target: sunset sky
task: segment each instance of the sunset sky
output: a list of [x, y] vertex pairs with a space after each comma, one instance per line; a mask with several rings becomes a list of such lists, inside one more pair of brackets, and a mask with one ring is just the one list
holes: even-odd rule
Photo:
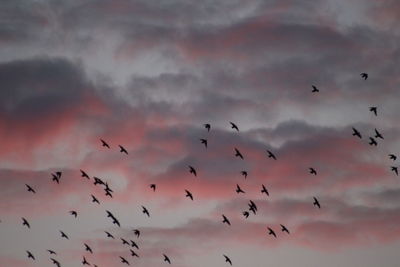
[[[81, 267], [83, 258], [99, 267], [122, 266], [120, 255], [133, 266], [150, 267], [170, 266], [182, 267], [229, 266], [223, 255], [229, 256], [234, 266], [273, 267], [397, 267], [400, 248], [400, 178], [390, 169], [400, 165], [400, 0], [369, 1], [365, 0], [239, 0], [199, 1], [177, 0], [67, 0], [4, 0], [0, 5], [0, 267], [54, 266], [51, 257], [68, 267]], [[106, 181], [113, 191], [113, 198], [106, 196], [102, 186], [92, 184], [94, 175]], [[246, 218], [242, 215], [251, 200], [257, 204], [258, 212]], [[120, 238], [136, 241], [139, 250], [123, 244]], [[106, 210], [111, 211], [122, 225], [118, 228], [107, 215]], [[62, 171], [59, 185], [52, 180], [52, 173]], [[352, 135], [354, 126], [362, 134], [362, 140]], [[222, 223], [222, 214], [229, 218], [232, 226]], [[236, 158], [234, 148], [239, 149], [245, 159]], [[379, 145], [369, 146], [369, 137], [374, 137]], [[80, 168], [89, 174], [91, 180], [81, 177]], [[268, 235], [268, 226], [276, 232], [278, 238]], [[261, 193], [262, 183], [269, 190], [269, 196]], [[195, 167], [198, 176], [189, 173], [189, 165]], [[142, 213], [142, 205], [150, 211], [150, 218]], [[22, 217], [30, 222], [30, 230], [22, 224]], [[313, 196], [319, 200], [321, 209], [313, 205]], [[201, 144], [200, 137], [208, 140], [208, 149]], [[105, 139], [111, 149], [103, 147], [99, 139]], [[268, 158], [267, 150], [273, 152], [278, 160]], [[288, 227], [290, 234], [282, 232], [280, 223]], [[132, 258], [129, 249], [133, 249], [141, 257]], [[185, 197], [185, 189], [193, 194], [194, 200]], [[97, 196], [101, 204], [92, 203], [91, 195]], [[377, 117], [368, 109], [373, 106], [377, 106]], [[129, 154], [120, 153], [118, 145], [125, 147]], [[85, 251], [84, 242], [92, 248], [93, 254]], [[236, 183], [246, 194], [236, 194]], [[141, 235], [137, 239], [132, 229], [140, 229]], [[69, 240], [60, 237], [60, 230], [69, 235]], [[164, 261], [163, 254], [169, 255], [171, 266]], [[36, 194], [27, 191], [26, 183], [33, 187]], [[114, 235], [116, 240], [106, 237], [105, 230]], [[375, 138], [375, 128], [385, 139]], [[317, 170], [317, 175], [309, 174], [310, 166]], [[366, 81], [359, 75], [365, 71], [369, 76]], [[68, 212], [72, 210], [79, 212], [76, 219]], [[311, 93], [313, 84], [319, 89], [319, 93]], [[203, 127], [206, 122], [212, 126], [209, 132]], [[395, 161], [389, 158], [389, 153], [399, 156]], [[27, 249], [37, 260], [27, 258]], [[246, 179], [240, 173], [245, 170], [249, 173]], [[54, 250], [58, 255], [49, 255], [48, 249]], [[230, 128], [233, 121], [240, 131]], [[154, 193], [149, 184], [157, 184]]]

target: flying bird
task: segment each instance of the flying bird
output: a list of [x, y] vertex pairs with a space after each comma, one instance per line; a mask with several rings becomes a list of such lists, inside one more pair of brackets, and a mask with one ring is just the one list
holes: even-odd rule
[[55, 251], [51, 250], [46, 250], [51, 254], [57, 255], [57, 253]]
[[26, 219], [22, 217], [23, 223], [23, 225], [28, 227], [29, 229], [30, 227], [30, 225]]
[[69, 239], [67, 235], [62, 231], [60, 229], [61, 237], [64, 238]]
[[394, 166], [391, 166], [391, 171], [393, 171], [398, 177], [398, 168]]
[[397, 156], [393, 154], [389, 154], [389, 158], [393, 160], [394, 162], [397, 158]]
[[152, 191], [155, 192], [156, 188], [156, 184], [150, 184], [150, 188], [154, 190]]
[[90, 179], [89, 175], [84, 171], [82, 170], [80, 170], [81, 174], [81, 177], [87, 177], [85, 178]]
[[91, 253], [92, 255], [93, 253], [93, 252], [91, 248], [85, 243], [84, 242], [85, 250]]
[[52, 181], [58, 182], [56, 183], [59, 184], [59, 179], [61, 178], [57, 175], [52, 173]]
[[373, 137], [369, 137], [370, 140], [369, 145], [374, 146], [372, 145], [377, 146], [377, 142], [376, 141]]
[[361, 73], [360, 76], [365, 80], [367, 80], [368, 76], [368, 74], [366, 73]]
[[145, 208], [147, 207], [142, 206], [142, 213], [146, 214], [149, 218], [150, 216], [149, 211]]
[[200, 139], [201, 143], [204, 144], [205, 148], [207, 148], [207, 147], [208, 142], [207, 139]]
[[223, 219], [223, 221], [221, 222], [225, 223], [229, 225], [231, 225], [230, 221], [229, 221], [225, 215], [222, 215]]
[[120, 224], [118, 220], [114, 217], [113, 218], [112, 217], [113, 221], [112, 223], [118, 225], [116, 226], [120, 227]]
[[377, 107], [375, 106], [371, 107], [370, 106], [369, 111], [370, 111], [374, 113], [376, 117], [377, 115]]
[[105, 232], [107, 235], [107, 237], [114, 239], [116, 238], [111, 234], [109, 232], [105, 231]]
[[246, 219], [249, 217], [249, 212], [247, 211], [245, 211], [242, 213]]
[[267, 227], [269, 231], [269, 233], [267, 234], [272, 235], [276, 238], [277, 238], [276, 233], [273, 231], [274, 230], [269, 227]]
[[313, 197], [314, 200], [313, 205], [319, 207], [317, 208], [321, 208], [320, 204], [316, 197]]
[[186, 197], [189, 197], [193, 202], [193, 197], [192, 193], [185, 189], [186, 195]]
[[77, 212], [75, 211], [70, 211], [69, 213], [75, 217], [76, 219], [77, 215]]
[[276, 157], [271, 151], [267, 150], [268, 156], [268, 157], [273, 159], [276, 160]]
[[319, 90], [316, 86], [312, 85], [313, 91], [312, 89], [312, 93], [320, 92], [319, 91]]
[[110, 190], [108, 189], [104, 189], [106, 193], [105, 192], [105, 196], [108, 196], [112, 198], [113, 197]]
[[123, 238], [120, 238], [124, 246], [125, 244], [129, 246], [130, 245], [128, 241]]
[[83, 259], [82, 264], [85, 265], [90, 265], [87, 261], [85, 257], [83, 255]]
[[138, 239], [140, 235], [140, 231], [138, 229], [134, 229], [136, 230], [133, 230], [135, 235], [137, 236]]
[[127, 154], [128, 156], [128, 152], [127, 151], [123, 146], [119, 145], [120, 149], [120, 152], [123, 153]]
[[107, 144], [109, 143], [107, 143], [102, 139], [99, 140], [102, 142], [102, 146], [105, 147], [109, 148], [110, 150], [110, 146]]
[[241, 171], [241, 173], [245, 178], [246, 179], [248, 175], [248, 172], [246, 171]]
[[28, 255], [27, 257], [33, 259], [31, 260], [35, 260], [35, 258], [33, 254], [29, 251], [26, 251]]
[[27, 188], [28, 193], [29, 192], [36, 193], [36, 192], [30, 185], [26, 184], [25, 184]]
[[228, 264], [232, 265], [231, 259], [227, 256], [226, 255], [222, 255], [225, 257], [225, 262], [230, 263]]
[[233, 129], [236, 129], [239, 133], [239, 127], [238, 129], [237, 125], [232, 122], [230, 122], [232, 130]]
[[207, 130], [209, 132], [211, 128], [211, 125], [209, 123], [205, 123], [207, 124], [204, 124], [204, 126]]
[[97, 177], [93, 177], [94, 179], [94, 185], [100, 184], [101, 185], [105, 185], [105, 183], [102, 179]]
[[287, 234], [290, 234], [289, 230], [283, 225], [281, 224], [280, 223], [282, 233], [283, 232], [287, 232]]
[[310, 174], [318, 175], [317, 174], [317, 173], [315, 169], [311, 167], [309, 169]]
[[53, 258], [49, 258], [51, 259], [53, 264], [54, 264], [58, 267], [61, 267], [61, 265], [58, 261]]
[[126, 264], [129, 265], [131, 265], [129, 263], [124, 257], [120, 256], [119, 256], [121, 260], [121, 262]]
[[197, 176], [197, 172], [196, 171], [193, 167], [189, 165], [188, 168], [189, 166], [190, 172], [191, 173], [195, 176]]
[[258, 210], [256, 204], [251, 200], [248, 201], [251, 203], [248, 204], [250, 208], [253, 208], [256, 212]]
[[164, 261], [168, 263], [169, 264], [171, 264], [171, 262], [168, 256], [164, 254], [163, 253], [164, 259]]
[[139, 256], [136, 252], [131, 249], [130, 248], [131, 255], [132, 257], [136, 257], [135, 256], [139, 258]]
[[62, 172], [61, 171], [57, 171], [56, 174], [58, 178], [61, 178]]
[[236, 193], [239, 193], [237, 194], [241, 193], [245, 193], [240, 187], [237, 183], [236, 189]]
[[96, 203], [100, 204], [100, 203], [97, 198], [93, 195], [91, 195], [92, 199], [93, 204], [94, 203]]
[[361, 139], [362, 138], [361, 134], [358, 130], [353, 127], [352, 126], [353, 132], [353, 134], [351, 135], [359, 137]]
[[237, 148], [234, 148], [236, 153], [235, 154], [236, 157], [241, 157], [239, 158], [244, 159], [243, 156]]
[[137, 243], [132, 240], [130, 240], [131, 242], [131, 247], [133, 247], [137, 249], [139, 249], [138, 245], [137, 244]]
[[384, 139], [381, 133], [375, 128], [375, 138], [379, 138]]
[[269, 193], [265, 186], [262, 184], [262, 188], [261, 193], [265, 193], [268, 197], [269, 195]]

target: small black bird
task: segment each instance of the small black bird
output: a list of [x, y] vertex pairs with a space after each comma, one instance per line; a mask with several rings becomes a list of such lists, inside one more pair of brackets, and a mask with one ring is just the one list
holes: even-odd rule
[[369, 145], [374, 146], [372, 145], [377, 146], [377, 142], [376, 141], [373, 137], [369, 137], [370, 140]]
[[82, 170], [80, 170], [81, 174], [81, 177], [87, 177], [85, 178], [90, 179], [89, 175], [84, 171]]
[[225, 262], [230, 263], [228, 264], [232, 265], [231, 259], [227, 256], [226, 255], [222, 255], [225, 257]]
[[112, 223], [118, 225], [116, 226], [120, 227], [120, 224], [118, 220], [114, 217], [113, 218], [112, 217], [113, 221]]
[[268, 157], [273, 159], [276, 160], [276, 157], [271, 151], [267, 150], [268, 156]]
[[26, 219], [22, 217], [23, 223], [23, 225], [28, 226], [26, 227], [30, 228], [30, 225]]
[[130, 248], [131, 255], [132, 257], [136, 257], [135, 256], [139, 258], [139, 255], [131, 249]]
[[107, 217], [114, 218], [116, 217], [108, 210], [106, 210], [107, 216]]
[[374, 113], [376, 117], [377, 115], [377, 107], [375, 106], [371, 107], [370, 106], [369, 111], [370, 111]]
[[163, 253], [164, 259], [164, 261], [168, 263], [169, 264], [171, 264], [171, 262], [168, 256], [164, 254]]
[[28, 255], [28, 258], [32, 258], [30, 259], [35, 260], [35, 258], [33, 254], [29, 251], [26, 251]]
[[277, 238], [276, 233], [273, 231], [274, 230], [269, 227], [267, 227], [269, 231], [269, 233], [267, 234], [272, 235], [276, 238]]
[[249, 206], [249, 210], [253, 212], [255, 215], [257, 211], [257, 207], [255, 203], [251, 200], [248, 202], [251, 202], [247, 205]]
[[284, 226], [285, 225], [280, 224], [282, 232], [287, 232], [287, 234], [290, 234], [289, 230]]
[[94, 185], [100, 184], [101, 185], [105, 185], [105, 182], [101, 179], [97, 177], [94, 176], [93, 178], [94, 180]]
[[361, 73], [360, 76], [365, 80], [367, 80], [368, 76], [368, 74], [366, 73]]
[[244, 159], [243, 156], [237, 148], [234, 148], [236, 153], [235, 154], [236, 157], [239, 157], [243, 160]]
[[230, 122], [232, 130], [233, 129], [236, 129], [239, 133], [239, 127], [238, 129], [237, 125], [232, 122]]
[[313, 197], [314, 200], [313, 205], [318, 206], [316, 207], [321, 208], [320, 204], [316, 197]]
[[319, 88], [318, 90], [317, 87], [313, 85], [312, 86], [313, 89], [312, 92], [313, 93], [319, 92]]
[[143, 206], [142, 207], [142, 212], [148, 216], [149, 218], [150, 216], [149, 211]]
[[201, 143], [204, 144], [205, 148], [207, 148], [207, 147], [208, 142], [207, 139], [200, 139]]
[[309, 169], [310, 174], [318, 175], [317, 174], [317, 173], [315, 169], [311, 167]]
[[104, 189], [106, 193], [105, 192], [105, 196], [108, 196], [112, 198], [113, 197], [110, 190], [106, 189]]
[[207, 130], [209, 132], [211, 128], [211, 125], [209, 123], [205, 123], [207, 124], [204, 124], [204, 126]]
[[375, 128], [375, 138], [379, 138], [384, 139], [381, 133]]
[[51, 254], [57, 255], [57, 253], [55, 251], [51, 250], [46, 250]]
[[269, 195], [269, 193], [265, 186], [262, 184], [262, 188], [261, 193], [265, 193], [268, 197]]
[[58, 267], [61, 267], [61, 265], [58, 261], [53, 258], [49, 258], [51, 259], [53, 264], [54, 264]]
[[393, 154], [389, 154], [389, 158], [393, 160], [394, 162], [397, 158], [397, 156]]
[[221, 222], [225, 223], [229, 225], [231, 225], [230, 221], [229, 221], [225, 215], [222, 215], [223, 219], [223, 221]]
[[150, 188], [154, 190], [152, 191], [155, 192], [156, 188], [156, 184], [150, 184]]
[[60, 229], [61, 237], [68, 239], [69, 239], [67, 235], [62, 231]]
[[131, 242], [131, 247], [133, 247], [137, 249], [139, 249], [138, 245], [136, 244], [137, 243], [132, 240], [130, 240]]
[[351, 135], [359, 137], [361, 140], [362, 137], [359, 131], [353, 127], [352, 126], [353, 132], [353, 134]]
[[109, 148], [110, 150], [110, 146], [102, 139], [99, 140], [102, 142], [102, 146], [105, 147]]
[[92, 255], [93, 253], [93, 252], [91, 248], [85, 243], [84, 242], [85, 250], [91, 253]]
[[130, 245], [128, 241], [123, 238], [120, 238], [124, 246], [125, 244], [129, 246]]
[[28, 192], [36, 193], [36, 192], [30, 185], [26, 184], [25, 184], [27, 188]]
[[140, 236], [140, 231], [138, 229], [134, 229], [136, 230], [133, 230], [135, 235], [136, 235], [138, 239]]
[[96, 203], [100, 204], [100, 203], [97, 198], [93, 195], [91, 195], [92, 199], [93, 204], [94, 203]]
[[246, 179], [248, 175], [248, 172], [246, 171], [241, 171], [241, 173], [244, 177]]
[[128, 152], [127, 151], [123, 146], [119, 145], [120, 149], [120, 152], [123, 153], [127, 154], [128, 156]]
[[77, 215], [77, 212], [75, 211], [70, 211], [69, 213], [75, 217], [76, 219]]
[[186, 197], [189, 197], [193, 202], [193, 197], [192, 193], [185, 189], [186, 195]]
[[398, 177], [398, 168], [394, 166], [391, 166], [391, 171], [393, 171]]
[[249, 212], [247, 211], [245, 211], [242, 213], [246, 219], [249, 217]]
[[188, 168], [189, 166], [190, 172], [191, 173], [195, 176], [197, 176], [197, 172], [196, 171], [193, 167], [189, 165]]
[[111, 234], [109, 232], [105, 231], [105, 232], [107, 235], [107, 237], [114, 239], [116, 238]]
[[56, 183], [59, 184], [59, 181], [60, 177], [55, 174], [52, 173], [52, 181], [58, 182]]
[[83, 259], [82, 264], [85, 265], [90, 265], [87, 261], [85, 257], [83, 255]]
[[120, 256], [119, 257], [121, 258], [121, 262], [126, 264], [129, 265], [131, 265], [129, 263], [124, 257]]
[[237, 183], [236, 191], [238, 194], [241, 193], [245, 193], [240, 187]]

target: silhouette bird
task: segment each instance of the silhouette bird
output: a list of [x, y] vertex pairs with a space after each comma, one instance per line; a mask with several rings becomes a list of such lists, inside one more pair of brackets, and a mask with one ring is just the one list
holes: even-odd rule
[[257, 211], [258, 210], [256, 204], [251, 200], [249, 200], [250, 204], [249, 202], [249, 207], [253, 209], [255, 210], [253, 211]]
[[368, 76], [368, 74], [366, 73], [361, 73], [360, 76], [365, 80], [367, 80]]
[[276, 238], [277, 238], [276, 233], [273, 231], [274, 230], [269, 227], [267, 227], [269, 231], [269, 233], [267, 234], [272, 235]]
[[394, 162], [397, 158], [397, 156], [393, 154], [389, 154], [389, 158], [393, 160]]
[[131, 249], [130, 248], [131, 255], [132, 257], [136, 257], [135, 256], [139, 258], [139, 256], [136, 252]]
[[84, 242], [85, 250], [91, 253], [92, 255], [93, 253], [93, 252], [91, 248], [85, 243]]
[[196, 171], [193, 167], [189, 165], [188, 168], [189, 166], [190, 172], [191, 173], [195, 176], [197, 176], [197, 172]]
[[186, 195], [186, 197], [189, 197], [193, 202], [193, 197], [192, 193], [185, 189]]
[[58, 175], [57, 177], [57, 175], [52, 173], [52, 181], [58, 182], [56, 183], [59, 184], [59, 179], [60, 179]]
[[370, 106], [369, 111], [370, 111], [374, 113], [376, 117], [377, 115], [377, 107], [375, 106], [371, 107]]
[[84, 171], [82, 170], [80, 170], [81, 174], [81, 177], [87, 177], [85, 178], [90, 179], [89, 175]]
[[29, 192], [36, 193], [36, 192], [30, 185], [26, 184], [25, 184], [27, 188], [28, 193]]
[[124, 246], [125, 244], [129, 246], [130, 245], [128, 241], [123, 238], [120, 238]]
[[237, 148], [233, 148], [235, 149], [235, 156], [238, 157], [239, 157], [243, 160], [244, 159], [243, 156]]
[[369, 137], [370, 140], [369, 145], [374, 146], [372, 145], [377, 146], [377, 142], [376, 141], [373, 137]]
[[276, 157], [271, 151], [267, 150], [268, 154], [268, 157], [273, 159], [276, 160]]
[[204, 144], [205, 148], [207, 148], [207, 147], [208, 142], [207, 139], [200, 139], [201, 143]]
[[108, 189], [104, 189], [106, 193], [105, 192], [105, 196], [108, 196], [112, 198], [113, 197], [110, 190]]
[[265, 186], [262, 184], [262, 188], [261, 193], [265, 193], [268, 197], [269, 195], [269, 193]]
[[116, 238], [111, 234], [109, 232], [105, 231], [105, 232], [107, 235], [107, 237], [114, 239]]
[[121, 262], [126, 264], [129, 265], [131, 265], [129, 263], [124, 257], [120, 256], [119, 256], [121, 260]]
[[123, 153], [127, 154], [128, 156], [128, 152], [127, 151], [123, 146], [119, 145], [120, 149], [120, 152]]
[[62, 172], [61, 171], [57, 171], [56, 174], [58, 178], [61, 178]]
[[51, 259], [53, 264], [54, 264], [58, 267], [61, 267], [61, 265], [58, 261], [53, 258], [49, 258]]
[[94, 185], [100, 184], [101, 185], [105, 185], [105, 182], [101, 179], [97, 177], [93, 177], [94, 179]]
[[283, 232], [287, 232], [287, 234], [290, 234], [289, 230], [283, 225], [281, 224], [280, 223], [282, 233]]
[[236, 129], [239, 133], [239, 127], [238, 129], [237, 125], [232, 122], [230, 122], [232, 130], [233, 129]]
[[209, 132], [211, 128], [211, 125], [209, 123], [205, 123], [207, 124], [204, 124], [204, 126], [207, 130]]
[[154, 190], [152, 191], [155, 192], [156, 188], [156, 184], [152, 184], [151, 183], [150, 188]]
[[310, 174], [318, 175], [317, 174], [317, 173], [315, 169], [311, 167], [309, 169]]
[[82, 264], [85, 265], [90, 265], [89, 262], [88, 263], [86, 259], [83, 255], [83, 259]]
[[242, 213], [246, 219], [249, 217], [249, 212], [247, 211], [245, 211]]
[[228, 256], [224, 255], [223, 255], [225, 258], [225, 262], [230, 263], [228, 264], [232, 265], [232, 261], [231, 260]]
[[394, 166], [391, 166], [391, 171], [393, 171], [398, 177], [398, 168]]
[[135, 228], [134, 233], [137, 237], [138, 239], [140, 236], [140, 232], [137, 228], [136, 230]]
[[147, 207], [142, 206], [142, 213], [146, 214], [149, 218], [150, 216], [149, 211], [145, 208]]
[[64, 238], [69, 239], [67, 235], [62, 231], [60, 229], [61, 237]]
[[248, 172], [246, 171], [241, 171], [241, 173], [244, 177], [246, 179], [248, 175]]
[[30, 230], [30, 225], [26, 219], [22, 217], [23, 223], [22, 225], [27, 226]]
[[375, 128], [375, 138], [379, 138], [384, 139], [381, 133]]
[[26, 251], [28, 255], [27, 257], [33, 259], [31, 260], [35, 260], [35, 258], [33, 254], [29, 251]]
[[69, 213], [75, 217], [76, 219], [77, 215], [77, 212], [75, 211], [70, 211]]
[[57, 255], [57, 253], [55, 251], [51, 250], [46, 250], [51, 254]]
[[319, 91], [319, 90], [316, 86], [312, 85], [313, 91], [312, 89], [312, 93], [320, 92]]
[[361, 140], [362, 137], [359, 131], [353, 127], [352, 126], [353, 132], [353, 134], [351, 135], [359, 137]]
[[164, 259], [164, 261], [168, 263], [169, 264], [171, 264], [171, 262], [168, 256], [164, 254], [163, 253]]
[[240, 193], [245, 193], [240, 187], [237, 183], [236, 192], [237, 193], [239, 194]]
[[139, 249], [138, 245], [137, 244], [137, 243], [132, 240], [130, 240], [131, 244], [131, 247], [133, 247], [137, 249]]
[[100, 203], [97, 198], [93, 195], [91, 195], [92, 199], [93, 204], [94, 203], [96, 203], [100, 204]]
[[317, 208], [321, 208], [320, 204], [316, 197], [313, 197], [314, 200], [313, 205], [319, 207]]
[[230, 221], [229, 221], [225, 215], [222, 215], [223, 219], [223, 221], [221, 222], [225, 223], [229, 225], [231, 225]]
[[106, 209], [107, 217], [111, 218], [115, 218], [115, 217], [108, 209], [107, 211]]
[[118, 225], [116, 226], [120, 227], [120, 224], [118, 220], [114, 217], [113, 218], [112, 217], [113, 221], [112, 223]]
[[109, 143], [107, 143], [102, 139], [99, 140], [102, 142], [102, 146], [105, 147], [109, 148], [110, 150], [110, 146], [107, 144]]

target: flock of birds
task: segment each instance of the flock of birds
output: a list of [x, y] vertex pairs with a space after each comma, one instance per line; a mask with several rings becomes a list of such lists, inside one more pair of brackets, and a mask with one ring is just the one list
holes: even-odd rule
[[[122, 244], [128, 246], [132, 257], [139, 257], [138, 251], [139, 247], [135, 241], [126, 239], [119, 237]], [[108, 183], [97, 177], [93, 177], [94, 185], [103, 187], [105, 195], [112, 198], [113, 190], [109, 187]], [[251, 213], [257, 215], [258, 208], [254, 201], [249, 200], [248, 209], [242, 212], [243, 216], [247, 219]], [[383, 135], [375, 128], [375, 135], [369, 138], [369, 145], [373, 146], [377, 146], [377, 139], [384, 139]], [[116, 216], [110, 211], [106, 209], [107, 218], [110, 218], [114, 225], [121, 227], [120, 223]], [[54, 250], [47, 250], [50, 255], [56, 255], [50, 257], [51, 262], [59, 267], [61, 266], [60, 262], [55, 258], [57, 254]], [[62, 172], [58, 171], [51, 174], [53, 181], [59, 184], [62, 176]], [[238, 148], [234, 147], [234, 156], [244, 160], [244, 156]], [[267, 227], [267, 233], [277, 239], [277, 233], [271, 227]], [[230, 226], [231, 222], [227, 216], [222, 213], [222, 223]], [[265, 185], [262, 183], [260, 193], [269, 196], [269, 191]], [[312, 204], [319, 209], [322, 207], [319, 201], [314, 195]], [[189, 164], [189, 173], [197, 177], [197, 169]], [[356, 128], [352, 127], [353, 133], [352, 135], [362, 139], [362, 135]], [[290, 235], [289, 229], [284, 225], [280, 223], [280, 231]], [[276, 156], [272, 151], [267, 150], [267, 156], [273, 160], [277, 160]], [[150, 218], [150, 212], [145, 206], [141, 206], [143, 214]], [[162, 254], [161, 258], [166, 263], [171, 264], [171, 260], [166, 254]], [[130, 266], [130, 262], [125, 257], [119, 256], [120, 262]], [[236, 183], [236, 194], [243, 194], [246, 192]], [[93, 254], [93, 250], [88, 244], [83, 243], [85, 251]], [[186, 197], [194, 201], [193, 193], [185, 189]], [[205, 138], [199, 138], [200, 141], [207, 149], [209, 141]], [[22, 225], [31, 228], [30, 224], [26, 218], [22, 217]], [[82, 265], [86, 265], [91, 266], [92, 264], [87, 260], [85, 256], [82, 256]], [[26, 251], [28, 259], [36, 260], [34, 254], [30, 251]], [[90, 176], [84, 170], [80, 170], [82, 177], [91, 180]], [[110, 149], [110, 145], [104, 140], [100, 139], [102, 147]], [[31, 185], [25, 184], [27, 188], [28, 192], [35, 194], [35, 190]], [[239, 128], [235, 123], [230, 122], [231, 129], [235, 130], [239, 133]], [[226, 263], [232, 265], [231, 258], [222, 253]], [[317, 171], [314, 167], [309, 167], [309, 173], [313, 175], [317, 175]], [[119, 145], [120, 152], [128, 155], [128, 151], [121, 145]], [[115, 236], [109, 232], [105, 231], [106, 237], [115, 240]], [[379, 115], [375, 106], [369, 109], [375, 116]], [[93, 203], [101, 204], [100, 202], [92, 193], [91, 197]], [[77, 219], [79, 212], [72, 210], [68, 212]], [[139, 229], [133, 229], [134, 234], [138, 239], [141, 233]], [[61, 238], [69, 239], [68, 235], [64, 232], [60, 230]], [[398, 176], [398, 168], [391, 165], [391, 170]], [[156, 191], [157, 184], [149, 184], [150, 190]], [[208, 133], [211, 129], [211, 125], [207, 122], [204, 126]], [[240, 172], [246, 180], [248, 175], [248, 171], [244, 170]], [[312, 85], [312, 93], [316, 93], [320, 91], [316, 86]], [[397, 159], [397, 155], [389, 154], [389, 158], [394, 161]], [[368, 73], [361, 73], [361, 77], [367, 81]], [[94, 267], [98, 265], [93, 264]]]

